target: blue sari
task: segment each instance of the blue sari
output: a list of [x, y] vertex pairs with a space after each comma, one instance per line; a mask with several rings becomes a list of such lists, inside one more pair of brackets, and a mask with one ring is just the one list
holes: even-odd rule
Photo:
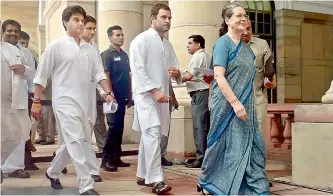
[[213, 51], [212, 65], [220, 65], [226, 69], [225, 76], [234, 93], [245, 108], [248, 116], [247, 120], [243, 121], [237, 117], [233, 109], [222, 93], [215, 80], [212, 82], [211, 107], [211, 125], [207, 140], [208, 149], [206, 151], [202, 167], [202, 173], [199, 179], [199, 183], [202, 188], [215, 195], [237, 195], [241, 194], [250, 195], [265, 195], [269, 194], [269, 182], [266, 175], [265, 167], [266, 163], [265, 154], [265, 146], [260, 131], [254, 108], [254, 101], [253, 82], [255, 74], [254, 54], [247, 44], [242, 41], [236, 46], [228, 35], [224, 35], [216, 41]]

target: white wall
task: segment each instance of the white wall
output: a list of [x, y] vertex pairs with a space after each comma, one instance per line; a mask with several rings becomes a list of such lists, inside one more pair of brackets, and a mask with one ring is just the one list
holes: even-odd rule
[[285, 0], [283, 1], [279, 0], [275, 0], [275, 6], [276, 10], [283, 9], [283, 8], [287, 9], [291, 9], [295, 10], [311, 12], [320, 13], [326, 14], [333, 15], [333, 1], [309, 1], [289, 0]]

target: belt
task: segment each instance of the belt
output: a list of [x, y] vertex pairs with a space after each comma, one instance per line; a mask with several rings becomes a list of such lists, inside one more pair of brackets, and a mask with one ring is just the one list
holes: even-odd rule
[[200, 90], [194, 91], [189, 92], [189, 94], [191, 97], [195, 94], [199, 92], [202, 92], [209, 91], [209, 89], [204, 89]]

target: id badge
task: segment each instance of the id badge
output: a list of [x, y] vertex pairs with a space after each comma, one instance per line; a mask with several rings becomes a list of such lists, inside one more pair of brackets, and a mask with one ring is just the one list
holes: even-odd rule
[[114, 61], [120, 61], [121, 59], [121, 57], [119, 55], [118, 57], [114, 57]]

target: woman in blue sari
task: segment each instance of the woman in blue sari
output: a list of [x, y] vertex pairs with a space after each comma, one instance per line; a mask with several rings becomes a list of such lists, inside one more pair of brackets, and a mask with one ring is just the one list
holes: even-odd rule
[[241, 35], [245, 30], [248, 17], [240, 4], [233, 2], [225, 6], [222, 12], [223, 21], [220, 33], [221, 37], [216, 41], [213, 50], [212, 65], [214, 65], [214, 80], [212, 84], [211, 105], [211, 125], [207, 140], [208, 148], [206, 152], [202, 167], [202, 171], [197, 188], [205, 193], [217, 195], [237, 195], [241, 194], [250, 195], [265, 195], [269, 194], [269, 182], [266, 175], [265, 166], [265, 146], [259, 128], [255, 113], [253, 83], [255, 73], [254, 54], [248, 45], [241, 40]]

